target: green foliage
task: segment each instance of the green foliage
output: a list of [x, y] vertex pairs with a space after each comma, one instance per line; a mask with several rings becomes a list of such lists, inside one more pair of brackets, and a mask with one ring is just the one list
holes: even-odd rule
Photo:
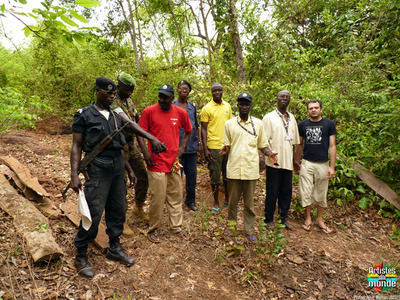
[[15, 128], [35, 128], [35, 122], [39, 119], [38, 115], [38, 111], [43, 110], [49, 110], [49, 107], [41, 103], [39, 97], [35, 96], [31, 96], [30, 98], [25, 98], [17, 89], [13, 88], [0, 88], [0, 111], [2, 111], [0, 118], [0, 132], [7, 131], [11, 126]]
[[199, 204], [199, 210], [194, 213], [195, 215], [195, 220], [197, 224], [200, 224], [200, 228], [202, 232], [208, 231], [207, 230], [210, 224], [210, 219], [212, 216], [211, 212], [209, 210], [206, 202], [202, 202], [200, 203]]
[[245, 250], [245, 248], [244, 247], [240, 245], [234, 244], [234, 245], [230, 247], [226, 247], [222, 248], [227, 252], [227, 257], [235, 256], [239, 256], [241, 252]]
[[394, 224], [392, 227], [393, 236], [392, 234], [390, 237], [390, 238], [395, 240], [399, 242], [400, 242], [400, 226], [398, 227], [397, 228]]
[[237, 233], [236, 232], [236, 228], [237, 222], [233, 220], [227, 220], [227, 229], [233, 234]]
[[264, 221], [265, 217], [261, 217], [261, 221], [258, 228], [260, 235], [259, 239], [257, 242], [257, 252], [260, 256], [265, 264], [269, 264], [273, 263], [283, 250], [286, 245], [286, 240], [281, 232], [285, 226], [281, 224], [280, 220], [278, 219], [276, 226], [274, 230], [268, 230]]
[[[14, 0], [7, 3], [11, 6], [6, 9], [5, 5], [1, 5], [1, 11], [0, 16], [4, 16], [6, 15], [20, 19], [21, 16], [31, 17], [30, 21], [37, 21], [37, 23], [25, 24], [26, 25], [23, 30], [26, 37], [33, 35], [42, 39], [46, 40], [47, 43], [57, 41], [62, 41], [67, 46], [73, 46], [74, 41], [85, 46], [85, 40], [81, 32], [79, 32], [79, 25], [74, 20], [74, 19], [83, 23], [88, 23], [89, 21], [81, 14], [71, 8], [72, 4], [66, 4], [65, 7], [51, 5], [53, 1], [45, 1], [41, 2], [42, 7], [33, 9], [30, 13], [20, 12], [20, 9], [14, 9], [18, 7], [18, 3]], [[86, 8], [94, 7], [100, 5], [100, 1], [82, 0], [78, 0], [74, 2]], [[78, 30], [70, 30], [68, 26], [76, 27]], [[28, 1], [17, 1], [22, 4], [26, 4]], [[85, 30], [89, 28], [81, 28]]]
[[258, 279], [258, 278], [260, 275], [259, 276], [258, 272], [248, 272], [244, 274], [242, 278], [243, 281], [248, 282], [252, 281], [254, 279]]
[[47, 230], [47, 225], [46, 223], [36, 222], [35, 223], [36, 227], [32, 230], [34, 231], [38, 231], [41, 230], [45, 232], [47, 232], [48, 228]]

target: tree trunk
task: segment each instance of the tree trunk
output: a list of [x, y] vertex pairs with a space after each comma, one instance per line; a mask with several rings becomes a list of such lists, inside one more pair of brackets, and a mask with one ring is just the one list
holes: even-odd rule
[[215, 3], [214, 4], [214, 0], [207, 0], [207, 2], [211, 9], [211, 13], [213, 17], [214, 21], [216, 25], [216, 32], [217, 30], [216, 40], [212, 48], [212, 49], [214, 53], [218, 52], [221, 46], [221, 38], [224, 34], [225, 33], [223, 28], [222, 27], [217, 25], [218, 22], [221, 21], [221, 18], [219, 18], [216, 12], [215, 7], [219, 4]]
[[208, 57], [209, 63], [210, 73], [210, 77], [211, 81], [214, 81], [214, 72], [212, 64], [212, 55], [211, 42], [209, 38], [207, 27], [207, 19], [205, 14], [204, 13], [203, 0], [200, 0], [200, 11], [202, 16], [205, 33], [206, 40], [207, 44]]
[[176, 19], [176, 17], [174, 13], [172, 7], [171, 2], [172, 1], [168, 0], [168, 3], [169, 9], [174, 21], [178, 34], [182, 59], [184, 61], [186, 60], [185, 55], [183, 44], [182, 35], [180, 30], [179, 25]]
[[150, 19], [153, 25], [155, 34], [156, 34], [157, 38], [159, 41], [163, 49], [164, 55], [165, 58], [168, 64], [170, 64], [170, 61], [167, 50], [165, 47], [164, 43], [159, 33], [158, 33], [156, 24], [152, 18], [150, 14], [147, 6], [145, 2], [144, 3], [146, 10], [147, 14], [149, 15], [149, 19]]
[[146, 71], [144, 57], [143, 50], [143, 46], [141, 33], [141, 29], [139, 20], [138, 11], [137, 1], [136, 0], [134, 1], [135, 7], [135, 13], [138, 25], [138, 34], [140, 46], [140, 58], [142, 66], [143, 72], [145, 72]]
[[141, 76], [142, 74], [141, 66], [138, 53], [136, 42], [136, 37], [135, 26], [133, 20], [132, 12], [130, 3], [128, 0], [128, 4], [130, 15], [130, 21], [129, 21], [123, 6], [122, 0], [118, 0], [118, 2], [121, 8], [124, 18], [127, 23], [131, 25], [132, 26], [128, 26], [128, 28], [130, 35], [134, 51], [135, 59], [139, 75]]
[[14, 219], [14, 224], [16, 232], [23, 238], [27, 245], [27, 250], [32, 257], [34, 262], [44, 261], [52, 259], [57, 259], [64, 255], [62, 250], [56, 242], [48, 225], [48, 219], [43, 216], [35, 207], [33, 203], [23, 197], [12, 187], [3, 174], [0, 174], [0, 207]]
[[230, 23], [231, 33], [233, 44], [236, 64], [238, 76], [238, 80], [243, 83], [246, 83], [246, 74], [244, 66], [244, 61], [242, 47], [240, 40], [240, 37], [238, 28], [237, 13], [235, 5], [236, 5], [236, 0], [231, 0], [229, 1]]

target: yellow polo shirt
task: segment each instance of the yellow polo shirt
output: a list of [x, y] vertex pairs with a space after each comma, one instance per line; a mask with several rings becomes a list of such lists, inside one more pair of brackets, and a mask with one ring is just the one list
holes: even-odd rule
[[265, 161], [267, 166], [277, 168], [285, 169], [289, 170], [293, 170], [293, 146], [300, 143], [300, 141], [297, 123], [294, 115], [288, 112], [290, 121], [289, 120], [288, 132], [286, 132], [285, 126], [282, 119], [279, 115], [276, 110], [275, 110], [265, 115], [262, 121], [267, 139], [271, 149], [273, 152], [277, 152], [277, 158], [279, 166], [273, 165], [267, 158]]
[[232, 113], [230, 104], [222, 100], [222, 104], [218, 104], [212, 100], [208, 104], [204, 106], [201, 112], [201, 122], [208, 122], [207, 143], [207, 147], [210, 149], [220, 149], [222, 145], [222, 141], [224, 132], [224, 126], [226, 121], [232, 118]]
[[264, 130], [263, 125], [261, 120], [250, 116], [246, 122], [243, 122], [238, 116], [226, 121], [222, 145], [230, 146], [229, 156], [227, 166], [227, 179], [252, 180], [257, 180], [259, 177], [259, 157], [258, 150], [269, 146]]

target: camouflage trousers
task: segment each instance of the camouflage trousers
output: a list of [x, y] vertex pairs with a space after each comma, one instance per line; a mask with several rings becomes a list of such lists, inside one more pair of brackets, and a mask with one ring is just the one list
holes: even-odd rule
[[136, 145], [132, 142], [125, 146], [125, 154], [129, 163], [133, 170], [137, 178], [137, 183], [135, 187], [135, 201], [144, 203], [147, 197], [148, 186], [149, 186], [146, 167], [145, 166], [144, 161], [140, 152]]

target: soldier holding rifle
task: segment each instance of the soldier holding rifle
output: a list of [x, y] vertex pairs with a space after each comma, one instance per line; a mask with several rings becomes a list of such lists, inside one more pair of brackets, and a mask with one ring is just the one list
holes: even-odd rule
[[[134, 264], [134, 259], [123, 251], [120, 245], [119, 238], [123, 231], [123, 226], [125, 219], [125, 200], [127, 191], [124, 174], [126, 168], [132, 187], [136, 182], [136, 178], [132, 169], [125, 158], [123, 149], [126, 143], [123, 133], [116, 134], [105, 148], [92, 160], [87, 169], [89, 178], [85, 183], [85, 195], [89, 208], [92, 220], [92, 224], [89, 230], [85, 230], [81, 223], [74, 241], [77, 252], [75, 260], [75, 265], [79, 274], [86, 277], [94, 277], [94, 271], [88, 260], [87, 253], [88, 244], [94, 240], [98, 232], [98, 227], [104, 209], [105, 211], [105, 218], [110, 245], [106, 252], [106, 258], [120, 262], [125, 265], [130, 266]], [[71, 180], [70, 187], [77, 192], [82, 188], [82, 183], [78, 176], [82, 152], [89, 153], [105, 138], [122, 127], [122, 121], [118, 114], [112, 111], [110, 107], [114, 99], [117, 87], [112, 80], [104, 77], [98, 77], [96, 81], [95, 91], [96, 95], [96, 102], [89, 106], [79, 109], [74, 116], [73, 125], [73, 143], [71, 151]], [[137, 125], [129, 124], [128, 128], [138, 134], [148, 138], [148, 134]], [[156, 138], [152, 146], [161, 151], [162, 145]]]

